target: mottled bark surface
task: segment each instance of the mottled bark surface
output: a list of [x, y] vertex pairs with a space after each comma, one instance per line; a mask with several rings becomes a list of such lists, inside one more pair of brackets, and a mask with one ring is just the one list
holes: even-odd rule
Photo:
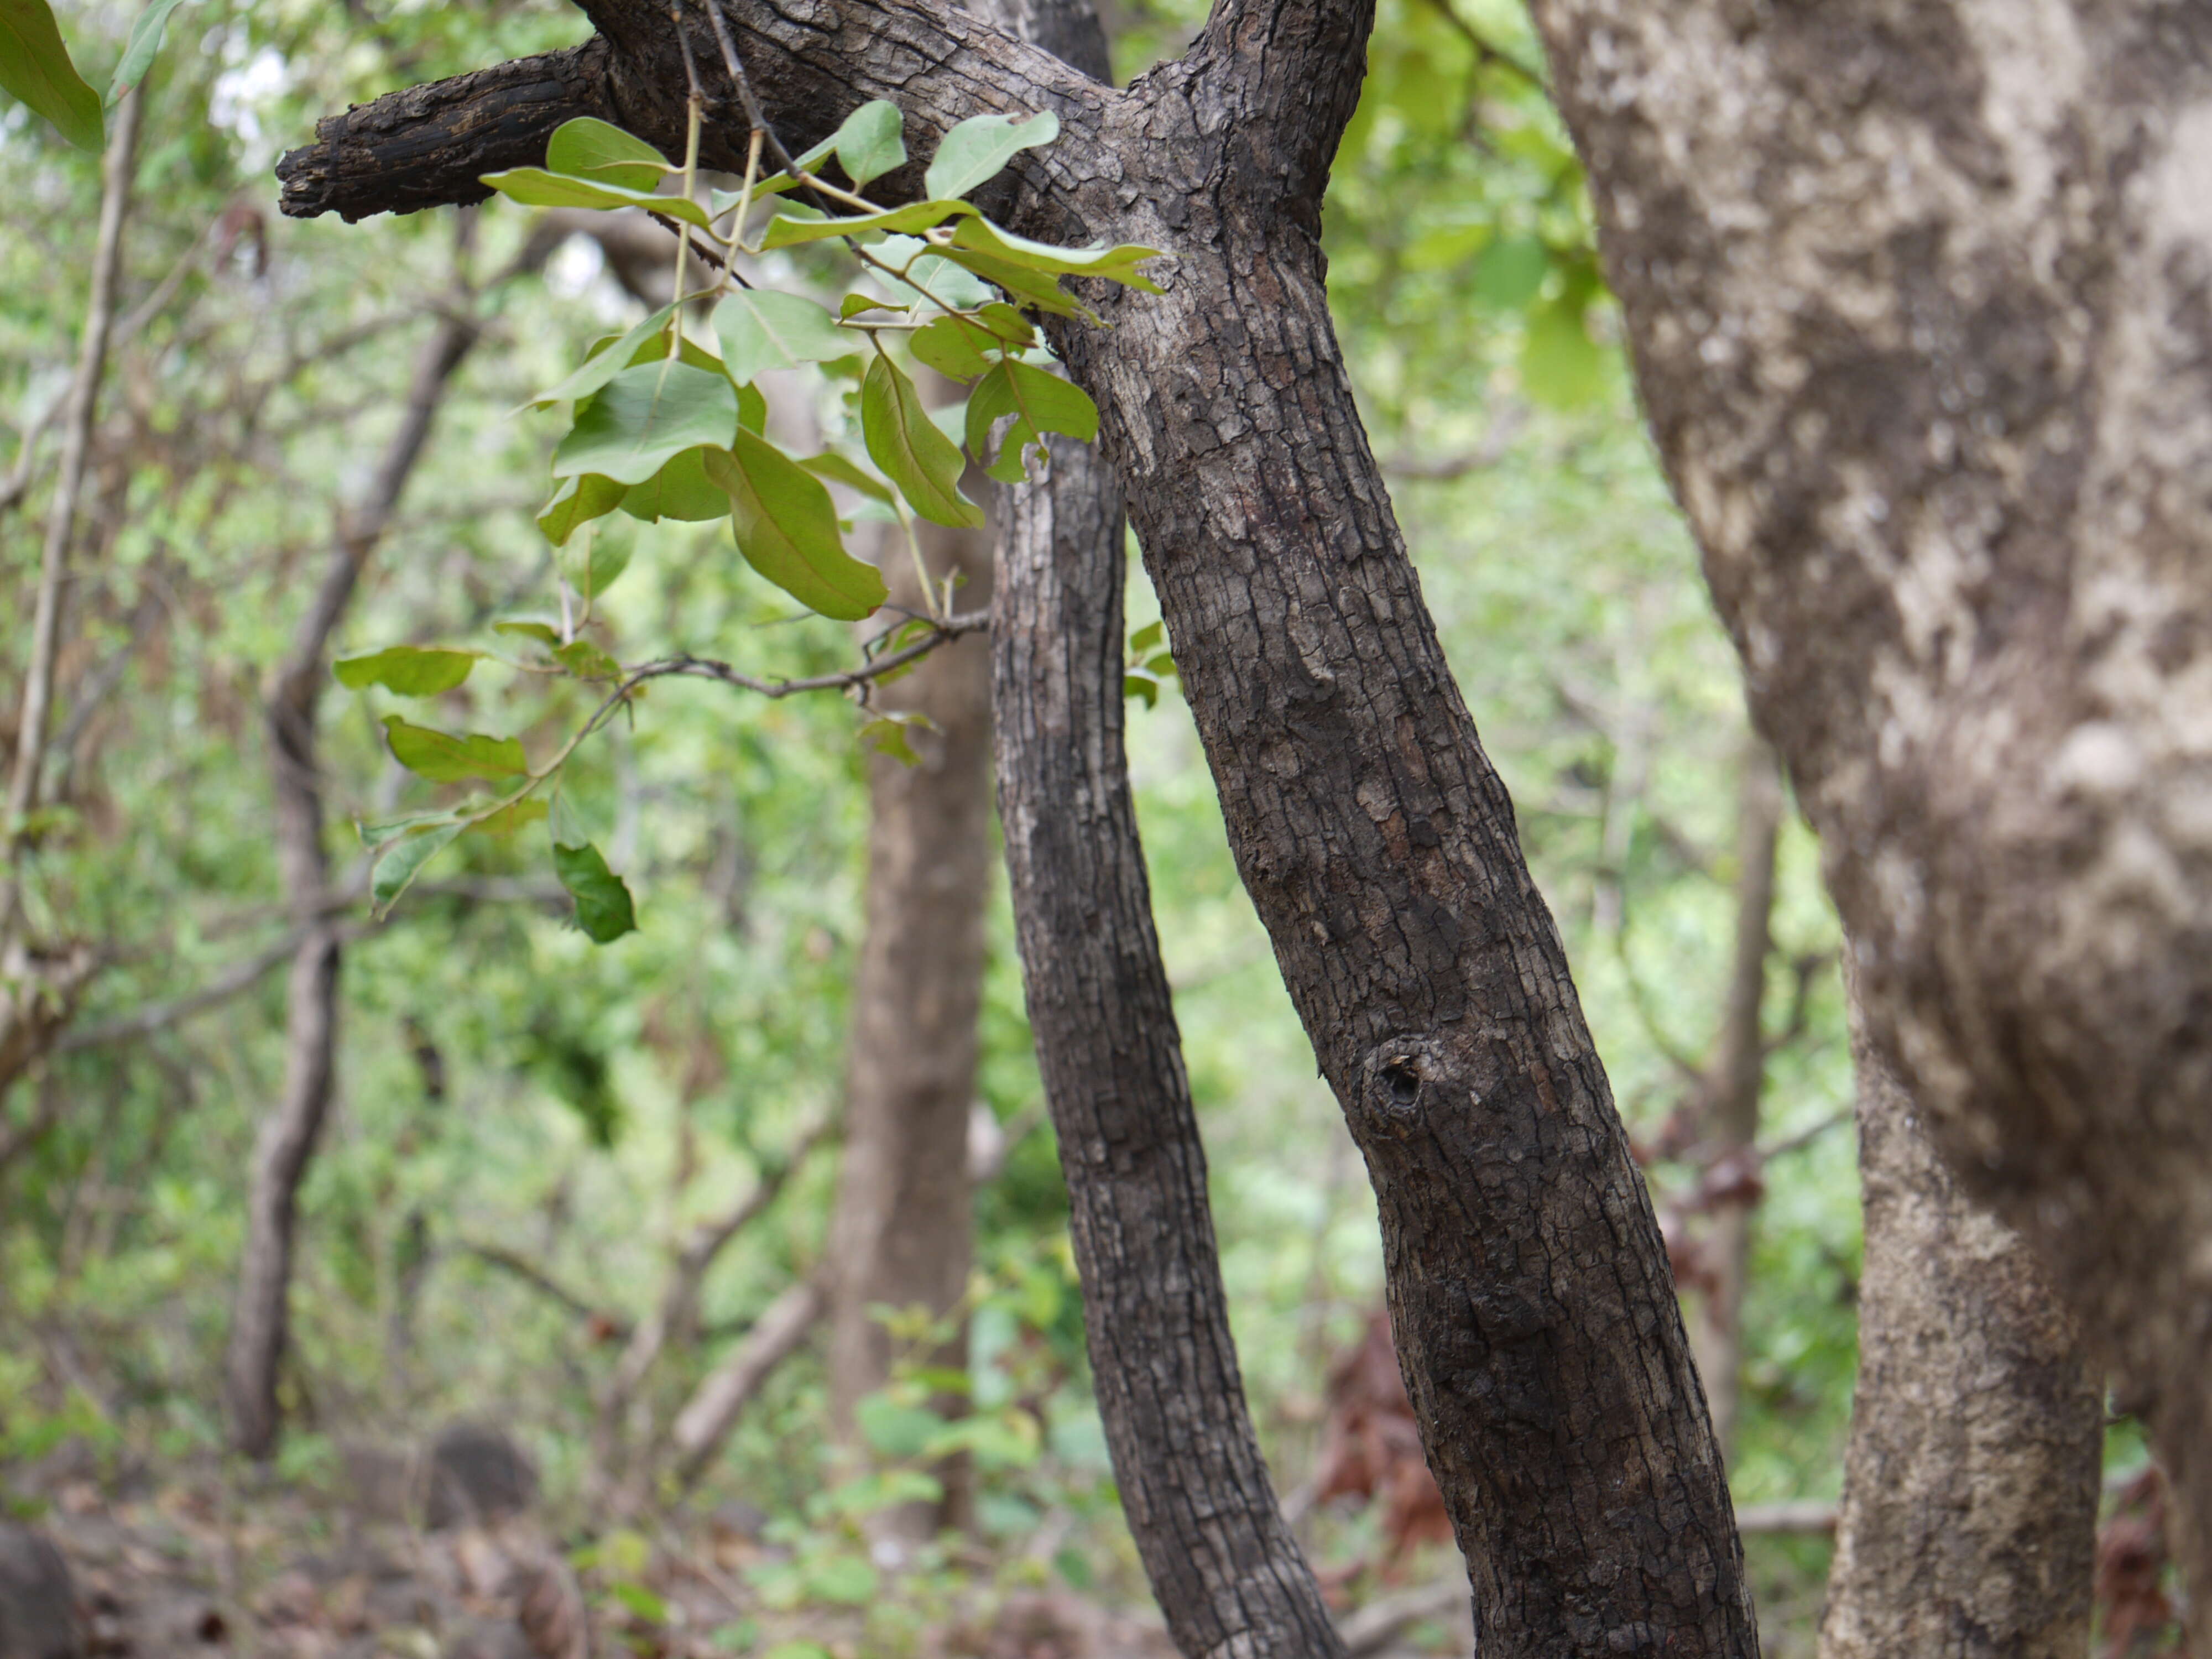
[[1068, 1188], [1096, 1391], [1130, 1529], [1177, 1647], [1184, 1655], [1284, 1659], [1342, 1651], [1317, 1585], [1280, 1512], [1245, 1404], [1211, 1219], [1206, 1162], [1158, 941], [1124, 757], [1123, 529], [1119, 488], [1095, 452], [1055, 439], [1049, 482], [1002, 495], [1002, 552], [993, 631], [1000, 803], [1030, 1020]]
[[1860, 1032], [1854, 1042], [1866, 1246], [1860, 1301], [1860, 1359], [1844, 1492], [1820, 1650], [1823, 1659], [1890, 1659], [1906, 1655], [1980, 1659], [2081, 1659], [2087, 1652], [2105, 1415], [2100, 1377], [2087, 1358], [2076, 1329], [2021, 1236], [1970, 1200], [1928, 1141], [1910, 1096]]
[[288, 981], [285, 1066], [282, 1095], [258, 1131], [249, 1181], [246, 1237], [226, 1353], [225, 1397], [234, 1449], [248, 1456], [266, 1459], [276, 1447], [282, 1421], [276, 1386], [288, 1334], [288, 1303], [299, 1192], [326, 1119], [333, 1090], [339, 1009], [340, 933], [326, 909], [329, 871], [315, 730], [331, 637], [347, 611], [364, 565], [380, 541], [428, 436], [446, 386], [478, 336], [473, 322], [450, 316], [436, 323], [418, 358], [400, 422], [365, 501], [345, 516], [327, 567], [274, 684], [265, 714], [272, 763], [276, 860], [283, 896], [302, 933]]
[[[1557, 933], [1522, 860], [1510, 803], [1452, 682], [1363, 433], [1326, 307], [1319, 206], [1336, 141], [1355, 104], [1371, 9], [1361, 0], [1224, 1], [1188, 54], [1117, 94], [973, 15], [929, 0], [733, 0], [729, 9], [756, 88], [789, 146], [818, 138], [861, 99], [892, 97], [909, 113], [909, 148], [923, 158], [953, 121], [978, 112], [1051, 107], [1063, 123], [1060, 143], [1018, 159], [987, 206], [1019, 232], [1133, 240], [1172, 251], [1158, 270], [1165, 295], [1096, 296], [1112, 329], [1055, 331], [1073, 374], [1097, 398], [1224, 807], [1236, 854], [1322, 1066], [1361, 1146], [1380, 1199], [1392, 1311], [1408, 1387], [1473, 1578], [1485, 1656], [1753, 1651], [1755, 1638], [1726, 1491], [1656, 1226], [1573, 992]], [[667, 14], [639, 0], [593, 0], [587, 9], [640, 97], [623, 106], [638, 131], [665, 143], [678, 131], [684, 74]], [[288, 161], [289, 211], [374, 207], [374, 154], [341, 157], [326, 144]], [[745, 131], [730, 100], [711, 108], [708, 160], [726, 165]], [[716, 58], [702, 19], [697, 57]]]
[[[2090, 8], [2045, 0], [1848, 1], [1804, 8], [1700, 0], [1657, 9], [1622, 0], [1538, 0], [1563, 107], [1589, 167], [1609, 272], [1625, 303], [1644, 404], [1748, 672], [1759, 723], [1782, 750], [1827, 853], [1829, 879], [1856, 945], [1871, 1035], [1907, 1083], [1954, 1170], [2035, 1243], [2150, 1428], [2200, 1540], [2212, 1510], [2212, 9], [2134, 1]], [[2190, 1560], [2198, 1603], [2212, 1603], [2212, 1547]]]
[[[935, 729], [909, 728], [915, 765], [878, 753], [868, 760], [870, 814], [865, 933], [852, 1000], [842, 1167], [829, 1243], [830, 1378], [833, 1422], [848, 1443], [859, 1438], [854, 1407], [889, 1380], [899, 1353], [915, 1363], [965, 1370], [964, 1322], [940, 1349], [897, 1345], [873, 1309], [925, 1310], [934, 1318], [956, 1314], [966, 1292], [972, 1255], [972, 1217], [966, 1151], [975, 1080], [990, 863], [990, 654], [987, 641], [976, 636], [948, 643], [872, 696], [876, 708], [924, 714]], [[987, 605], [992, 575], [988, 534], [928, 525], [918, 532], [933, 581], [956, 571], [969, 579], [959, 602], [963, 610]], [[921, 615], [927, 606], [903, 537], [889, 526], [879, 556], [893, 602]], [[926, 1539], [957, 1510], [956, 1492], [950, 1505], [902, 1504], [883, 1528], [906, 1539]]]

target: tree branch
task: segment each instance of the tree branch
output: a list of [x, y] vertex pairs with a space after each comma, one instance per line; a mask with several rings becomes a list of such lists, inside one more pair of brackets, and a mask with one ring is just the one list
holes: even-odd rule
[[483, 173], [543, 163], [547, 139], [564, 121], [587, 115], [622, 123], [610, 78], [611, 55], [605, 42], [596, 39], [574, 48], [514, 61], [388, 95], [318, 123], [316, 143], [287, 153], [276, 165], [284, 214], [305, 217], [335, 210], [349, 222], [373, 215], [482, 201], [492, 192], [479, 181]]

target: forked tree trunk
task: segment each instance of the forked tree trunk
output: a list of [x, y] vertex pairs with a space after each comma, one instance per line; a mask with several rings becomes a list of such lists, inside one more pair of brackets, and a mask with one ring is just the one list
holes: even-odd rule
[[1837, 1543], [1820, 1639], [1820, 1659], [1887, 1659], [1936, 1653], [1961, 1659], [2081, 1659], [2087, 1650], [2105, 1415], [2100, 1376], [2086, 1358], [2076, 1328], [2019, 1235], [1967, 1198], [1927, 1139], [1911, 1099], [1866, 1038], [1855, 1009], [1854, 1039], [1866, 1252], [1860, 1298], [1860, 1362]]
[[1644, 404], [1747, 672], [1756, 720], [1788, 762], [1856, 951], [1868, 1028], [1961, 1181], [2027, 1236], [2149, 1431], [2173, 1485], [2194, 1606], [2212, 1610], [2212, 9], [2139, 0], [2085, 7], [2055, 0], [1827, 0], [1820, 5], [1536, 0], [1563, 110], [1589, 167], [1608, 271], [1624, 305]]
[[331, 637], [347, 612], [362, 568], [379, 543], [422, 449], [449, 380], [477, 338], [473, 323], [449, 315], [438, 321], [418, 357], [402, 417], [366, 500], [344, 517], [323, 578], [276, 676], [265, 714], [273, 771], [277, 866], [285, 901], [302, 933], [288, 982], [285, 1066], [282, 1096], [258, 1132], [250, 1174], [245, 1241], [226, 1356], [225, 1396], [234, 1450], [264, 1460], [274, 1453], [282, 1425], [277, 1382], [288, 1339], [289, 1283], [295, 1252], [298, 1194], [323, 1128], [332, 1093], [337, 1037], [341, 950], [337, 918], [328, 913], [329, 874], [315, 728]]
[[[866, 927], [851, 1012], [843, 1162], [829, 1244], [830, 1398], [834, 1424], [848, 1444], [861, 1438], [854, 1409], [891, 1376], [895, 1359], [965, 1370], [965, 1322], [960, 1312], [972, 1261], [972, 1208], [967, 1164], [969, 1119], [975, 1097], [990, 863], [990, 655], [985, 641], [972, 637], [944, 647], [873, 696], [876, 709], [925, 714], [934, 729], [908, 728], [915, 765], [878, 753], [867, 761], [870, 805]], [[962, 574], [961, 609], [987, 605], [992, 576], [988, 532], [923, 526], [919, 537], [932, 580]], [[878, 1532], [915, 1541], [960, 1515], [957, 1468], [947, 1468], [945, 1503], [902, 1504], [877, 1522]], [[919, 614], [928, 609], [902, 536], [887, 533], [880, 562], [895, 604]], [[953, 1319], [957, 1330], [937, 1346], [896, 1344], [878, 1312], [883, 1308]]]
[[[984, 204], [1018, 232], [1163, 247], [1162, 293], [1093, 296], [1112, 327], [1055, 326], [1054, 344], [1102, 410], [1107, 452], [1122, 478], [1247, 886], [1378, 1193], [1393, 1322], [1410, 1394], [1473, 1580], [1485, 1659], [1672, 1650], [1749, 1658], [1756, 1640], [1726, 1488], [1657, 1227], [1569, 978], [1563, 947], [1521, 854], [1510, 802], [1452, 681], [1364, 433], [1328, 313], [1319, 216], [1330, 159], [1356, 101], [1372, 9], [1366, 0], [1222, 0], [1188, 55], [1118, 94], [942, 0], [811, 0], [803, 17], [757, 0], [727, 0], [752, 84], [788, 145], [811, 143], [864, 99], [896, 100], [920, 155], [958, 119], [985, 112], [1053, 109], [1061, 139], [1018, 159]], [[601, 114], [671, 148], [682, 137], [685, 61], [719, 62], [708, 18], [640, 0], [588, 0], [599, 38], [582, 47], [391, 97], [324, 124], [319, 143], [283, 161], [288, 211], [362, 213], [479, 196], [488, 161], [539, 159], [545, 131], [570, 114]], [[746, 128], [730, 87], [716, 76], [702, 155], [710, 166], [742, 165]]]

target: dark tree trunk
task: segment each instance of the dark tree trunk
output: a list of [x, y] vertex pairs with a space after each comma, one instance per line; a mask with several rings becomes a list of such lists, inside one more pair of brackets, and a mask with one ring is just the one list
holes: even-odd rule
[[1608, 0], [1538, 0], [1563, 109], [1589, 166], [1609, 272], [1624, 304], [1644, 404], [1747, 672], [1756, 719], [1789, 764], [1857, 952], [1868, 1027], [1961, 1181], [2027, 1236], [2149, 1429], [2175, 1486], [2196, 1606], [2212, 1607], [2212, 1322], [2203, 1316], [2212, 1263], [2212, 347], [2211, 9], [2132, 0], [2097, 7], [1993, 0], [1763, 7], [1720, 0], [1642, 9]]
[[1000, 805], [1031, 1024], [1067, 1185], [1096, 1390], [1127, 1518], [1172, 1637], [1188, 1659], [1223, 1653], [1278, 1659], [1342, 1652], [1313, 1575], [1282, 1517], [1246, 1408], [1210, 1215], [1206, 1163], [1157, 936], [1123, 752], [1123, 529], [1119, 488], [1095, 452], [1055, 439], [1048, 481], [1006, 491], [993, 633]]
[[[934, 1319], [954, 1316], [959, 1328], [946, 1343], [912, 1356], [921, 1364], [965, 1370], [964, 1320], [958, 1320], [972, 1261], [972, 1207], [967, 1167], [968, 1123], [975, 1098], [990, 864], [990, 653], [985, 641], [973, 637], [945, 646], [872, 697], [875, 708], [927, 714], [934, 729], [909, 729], [915, 765], [878, 753], [868, 761], [870, 818], [866, 930], [852, 1000], [842, 1168], [829, 1242], [830, 1382], [833, 1420], [842, 1438], [857, 1443], [856, 1404], [890, 1380], [896, 1344], [872, 1309], [926, 1310]], [[988, 605], [992, 575], [988, 533], [926, 525], [917, 532], [932, 580], [963, 575], [963, 609]], [[878, 1531], [911, 1542], [925, 1540], [962, 1512], [958, 1467], [939, 1471], [948, 1485], [945, 1503], [902, 1504], [878, 1522]], [[920, 615], [928, 609], [902, 534], [887, 526], [881, 562], [894, 602]]]
[[[1096, 450], [1055, 438], [1046, 478], [1000, 493], [999, 568], [993, 612], [994, 740], [1000, 812], [1030, 1020], [1067, 1186], [1095, 1387], [1126, 1517], [1172, 1638], [1183, 1655], [1300, 1659], [1343, 1651], [1316, 1579], [1282, 1516], [1246, 1406], [1210, 1212], [1205, 1157], [1154, 921], [1123, 745], [1125, 526], [1121, 485]], [[1091, 0], [1000, 0], [1000, 21], [1094, 79], [1109, 80], [1108, 42]]]
[[[1061, 142], [1022, 158], [990, 206], [1019, 232], [1125, 238], [1169, 250], [1161, 295], [1096, 296], [1113, 328], [1054, 331], [1075, 377], [1097, 398], [1224, 807], [1236, 854], [1316, 1053], [1364, 1154], [1380, 1201], [1392, 1311], [1409, 1390], [1473, 1579], [1486, 1659], [1637, 1650], [1750, 1656], [1756, 1641], [1728, 1498], [1657, 1228], [1575, 997], [1558, 935], [1522, 860], [1510, 804], [1450, 678], [1363, 432], [1328, 314], [1318, 231], [1328, 161], [1355, 102], [1371, 9], [1363, 0], [1223, 1], [1189, 54], [1118, 94], [969, 15], [929, 0], [812, 0], [803, 18], [750, 0], [731, 1], [752, 80], [788, 145], [811, 142], [863, 98], [891, 97], [909, 112], [916, 149], [971, 114], [1049, 106], [1062, 120]], [[593, 0], [588, 9], [609, 49], [592, 106], [665, 144], [681, 131], [683, 61], [667, 13], [641, 0]], [[382, 100], [283, 164], [291, 212], [419, 204], [431, 175], [416, 167], [403, 200], [383, 173], [405, 149], [408, 97]], [[745, 130], [732, 100], [710, 109], [709, 164], [738, 160]], [[442, 173], [453, 192], [477, 187], [459, 153]], [[694, 56], [717, 57], [702, 18]]]
[[2084, 1355], [2077, 1329], [2018, 1234], [1966, 1198], [1926, 1139], [1911, 1101], [1879, 1054], [1854, 1030], [1866, 1255], [1860, 1302], [1860, 1362], [1837, 1545], [1820, 1641], [1821, 1659], [1889, 1659], [1900, 1655], [1942, 1654], [1964, 1659], [2081, 1659], [2088, 1646], [2105, 1413], [2100, 1379]]
[[282, 1097], [258, 1133], [247, 1200], [247, 1229], [226, 1355], [225, 1394], [234, 1450], [259, 1460], [273, 1454], [282, 1425], [276, 1385], [288, 1336], [288, 1297], [294, 1255], [298, 1194], [324, 1125], [332, 1092], [339, 1010], [340, 934], [327, 912], [328, 876], [321, 781], [316, 752], [316, 720], [331, 637], [346, 613], [363, 567], [379, 543], [427, 439], [445, 387], [477, 337], [473, 324], [449, 317], [438, 322], [418, 358], [401, 421], [366, 501], [346, 516], [321, 582], [279, 671], [265, 714], [272, 757], [277, 863], [284, 897], [303, 933], [294, 957], [288, 988], [285, 1067]]

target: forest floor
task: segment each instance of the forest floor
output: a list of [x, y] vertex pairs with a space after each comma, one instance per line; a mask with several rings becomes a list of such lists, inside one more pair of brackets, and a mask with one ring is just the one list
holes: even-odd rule
[[1062, 1587], [988, 1590], [936, 1606], [892, 1647], [869, 1630], [870, 1608], [773, 1610], [748, 1586], [748, 1571], [777, 1558], [738, 1505], [684, 1524], [659, 1522], [586, 1549], [558, 1537], [528, 1505], [489, 1520], [446, 1515], [434, 1525], [392, 1519], [389, 1490], [376, 1492], [375, 1464], [343, 1495], [271, 1481], [249, 1491], [220, 1465], [173, 1471], [108, 1470], [67, 1453], [7, 1474], [7, 1503], [30, 1524], [0, 1523], [0, 1654], [6, 1659], [185, 1659], [235, 1654], [286, 1659], [576, 1659], [620, 1655], [662, 1659], [750, 1653], [781, 1659], [870, 1659], [902, 1650], [922, 1659], [1174, 1659], [1156, 1613], [1108, 1609]]

